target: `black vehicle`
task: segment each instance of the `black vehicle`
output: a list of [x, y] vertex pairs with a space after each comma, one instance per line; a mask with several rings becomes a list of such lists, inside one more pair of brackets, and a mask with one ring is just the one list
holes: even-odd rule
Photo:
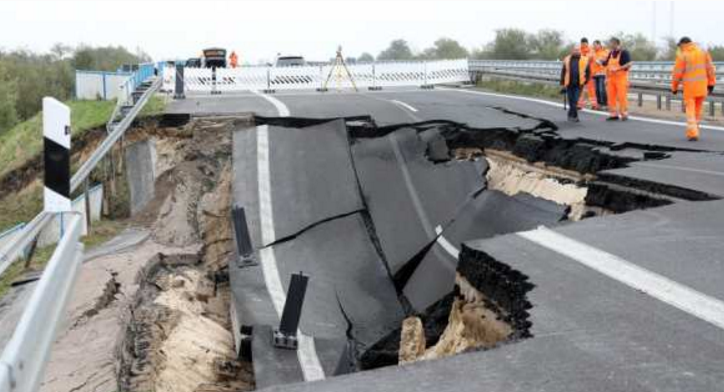
[[226, 50], [221, 48], [209, 48], [203, 50], [203, 54], [204, 58], [203, 66], [206, 68], [225, 68], [227, 65], [226, 54]]
[[189, 58], [186, 62], [185, 66], [187, 67], [194, 68], [200, 68], [202, 67], [202, 63], [201, 58]]

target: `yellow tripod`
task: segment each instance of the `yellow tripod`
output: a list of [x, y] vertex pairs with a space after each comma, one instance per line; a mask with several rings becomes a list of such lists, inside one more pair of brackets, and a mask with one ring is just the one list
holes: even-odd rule
[[338, 46], [336, 53], [336, 57], [331, 68], [327, 78], [322, 87], [322, 91], [327, 91], [327, 86], [331, 78], [333, 73], [336, 75], [337, 87], [338, 92], [341, 88], [341, 85], [343, 73], [344, 72], [350, 81], [353, 87], [356, 92], [358, 91], [354, 78], [347, 67], [347, 66], [342, 55], [342, 47]]

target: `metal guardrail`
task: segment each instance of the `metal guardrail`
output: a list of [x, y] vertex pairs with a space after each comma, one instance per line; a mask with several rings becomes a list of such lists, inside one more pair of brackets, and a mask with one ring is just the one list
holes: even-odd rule
[[31, 296], [11, 339], [7, 344], [0, 358], [0, 391], [25, 392], [32, 392], [36, 391], [42, 379], [44, 369], [62, 317], [70, 297], [83, 255], [83, 245], [79, 242], [82, 223], [80, 214], [70, 212], [71, 218], [69, 229], [61, 240]]
[[[542, 83], [556, 86], [560, 84], [560, 68], [557, 75], [534, 73], [529, 73], [517, 71], [497, 70], [489, 70], [483, 71], [474, 71], [484, 75], [488, 75], [513, 80]], [[664, 96], [670, 100], [674, 98], [670, 92], [670, 84], [645, 79], [630, 79], [630, 92], [643, 94], [650, 93], [659, 96]], [[718, 102], [724, 100], [724, 92], [720, 88], [708, 96], [709, 100]]]
[[[5, 347], [0, 358], [0, 391], [25, 392], [35, 392], [40, 384], [55, 336], [67, 303], [70, 297], [83, 255], [83, 246], [79, 241], [83, 225], [82, 214], [69, 212], [71, 218], [68, 229], [64, 233], [40, 279], [24, 311], [11, 339]], [[71, 179], [71, 192], [86, 181], [91, 172], [130, 126], [135, 118], [161, 83], [160, 77], [141, 95], [119, 123], [109, 125], [109, 135], [79, 169]], [[42, 212], [25, 226], [19, 239], [9, 244], [0, 256], [0, 274], [2, 274], [50, 221], [55, 214]]]
[[117, 141], [125, 132], [153, 94], [161, 85], [161, 78], [157, 78], [148, 90], [146, 90], [133, 107], [117, 125], [108, 125], [109, 133], [108, 135], [88, 160], [86, 160], [72, 177], [70, 187], [72, 193], [87, 179], [91, 172], [106, 155]]
[[[561, 61], [494, 60], [469, 60], [469, 68], [471, 72], [483, 72], [498, 71], [515, 72], [528, 75], [552, 75], [559, 78], [562, 64]], [[671, 70], [674, 66], [674, 62], [665, 62], [658, 61], [654, 62], [634, 62], [629, 74], [630, 80], [636, 80], [665, 83], [670, 83], [671, 79]], [[724, 83], [724, 72], [717, 73], [717, 83]], [[715, 62], [714, 65], [717, 69], [724, 70], [724, 62]]]

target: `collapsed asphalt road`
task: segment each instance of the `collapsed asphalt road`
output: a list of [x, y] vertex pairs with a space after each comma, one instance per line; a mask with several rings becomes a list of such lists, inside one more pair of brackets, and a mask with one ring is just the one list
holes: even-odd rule
[[[716, 390], [723, 380], [721, 331], [716, 311], [724, 294], [720, 290], [721, 264], [715, 260], [721, 249], [715, 233], [721, 232], [719, 199], [722, 194], [716, 171], [699, 167], [722, 159], [719, 154], [686, 151], [674, 143], [626, 143], [570, 137], [555, 124], [491, 108], [485, 110], [499, 123], [480, 132], [444, 122], [372, 128], [339, 120], [324, 122], [265, 120], [269, 125], [237, 130], [234, 135], [234, 202], [247, 209], [253, 242], [258, 251], [259, 266], [230, 269], [236, 315], [245, 333], [259, 387], [314, 380], [395, 363], [403, 317], [421, 315], [430, 347], [441, 337], [450, 307], [450, 292], [462, 299], [469, 292], [486, 299], [498, 318], [510, 324], [511, 333], [500, 347], [443, 360], [409, 365], [403, 377], [395, 366], [313, 385], [315, 389], [413, 390], [410, 377], [438, 390], [459, 389], [472, 383], [486, 389], [539, 390], [552, 383], [565, 390]], [[486, 159], [479, 158], [489, 150], [498, 150], [590, 177], [580, 180], [588, 186], [586, 216], [605, 215], [570, 225], [566, 206], [525, 194], [511, 196], [488, 186]], [[311, 277], [300, 328], [303, 335], [298, 353], [271, 348], [269, 331], [277, 325], [289, 274], [301, 270]], [[661, 169], [672, 159], [685, 160], [683, 166], [702, 178], [660, 177], [637, 167]], [[693, 294], [704, 311], [693, 309], [691, 299], [672, 300], [649, 282], [667, 276], [674, 293]], [[618, 275], [632, 264], [645, 273], [632, 279]], [[669, 205], [660, 208], [614, 216], [609, 213]], [[476, 161], [453, 159], [460, 152], [469, 151]], [[613, 260], [614, 269], [595, 264], [600, 259]], [[530, 230], [540, 225], [563, 228], [555, 231]], [[298, 384], [286, 388], [306, 389], [313, 386]]]

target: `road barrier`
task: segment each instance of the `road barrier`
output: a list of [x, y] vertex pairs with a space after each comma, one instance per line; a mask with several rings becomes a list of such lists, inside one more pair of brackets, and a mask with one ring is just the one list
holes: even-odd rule
[[[561, 71], [562, 61], [506, 60], [469, 60], [469, 68], [471, 73], [505, 72], [529, 76], [554, 77], [559, 80]], [[629, 74], [630, 80], [635, 81], [644, 81], [652, 83], [670, 83], [671, 79], [671, 71], [674, 65], [674, 62], [658, 61], [650, 62], [634, 62]], [[720, 73], [717, 76], [717, 83], [724, 83], [724, 74]], [[714, 62], [716, 68], [724, 70], [724, 62]]]
[[[312, 65], [292, 67], [251, 66], [235, 68], [221, 68], [213, 70], [208, 68], [184, 68], [183, 82], [185, 91], [190, 91], [216, 93], [230, 91], [254, 91], [263, 90], [270, 91], [283, 90], [322, 89], [329, 78], [328, 89], [346, 89], [354, 87], [344, 71], [339, 74], [332, 64], [328, 65]], [[347, 67], [357, 87], [375, 89], [386, 87], [407, 86], [428, 86], [439, 84], [468, 82], [470, 78], [467, 59], [451, 60], [393, 62], [379, 62], [348, 65]], [[176, 76], [175, 69], [168, 65], [163, 72], [163, 91], [174, 91]]]
[[37, 390], [42, 380], [44, 370], [61, 320], [70, 297], [83, 255], [83, 246], [79, 241], [81, 231], [82, 217], [75, 213], [64, 213], [70, 221], [69, 227], [57, 247], [27, 304], [13, 335], [5, 347], [0, 358], [0, 392], [33, 392]]

